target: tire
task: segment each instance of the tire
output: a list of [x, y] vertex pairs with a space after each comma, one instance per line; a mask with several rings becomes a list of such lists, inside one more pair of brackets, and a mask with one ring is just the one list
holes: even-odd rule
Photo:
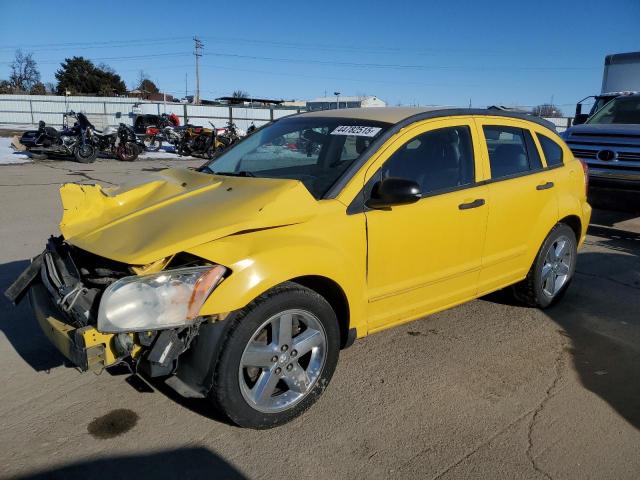
[[146, 135], [143, 139], [145, 150], [151, 152], [155, 152], [159, 151], [162, 146], [162, 140], [157, 136], [153, 135]]
[[525, 305], [544, 309], [554, 304], [564, 296], [574, 276], [577, 256], [577, 243], [575, 234], [571, 228], [564, 224], [557, 224], [551, 231], [543, 243], [527, 276], [524, 280], [513, 286], [513, 292], [516, 299]]
[[74, 156], [76, 160], [81, 163], [93, 163], [98, 155], [98, 150], [96, 146], [88, 143], [84, 145], [81, 145], [74, 150]]
[[[286, 283], [265, 293], [253, 301], [246, 307], [234, 313], [227, 319], [230, 323], [226, 331], [215, 367], [209, 398], [212, 403], [233, 422], [242, 427], [265, 429], [281, 425], [299, 416], [317, 400], [326, 388], [335, 370], [339, 355], [340, 336], [336, 315], [327, 301], [314, 291], [293, 283]], [[287, 337], [286, 329], [280, 330], [276, 325], [290, 325], [293, 336]], [[256, 363], [262, 363], [262, 367], [252, 366]], [[282, 344], [280, 334], [286, 338]]]
[[210, 146], [207, 150], [205, 155], [208, 159], [212, 159], [219, 155], [224, 151], [224, 147], [220, 145], [216, 147]]
[[140, 149], [134, 142], [126, 142], [119, 145], [117, 149], [117, 153], [116, 154], [118, 159], [122, 161], [135, 161], [138, 157]]

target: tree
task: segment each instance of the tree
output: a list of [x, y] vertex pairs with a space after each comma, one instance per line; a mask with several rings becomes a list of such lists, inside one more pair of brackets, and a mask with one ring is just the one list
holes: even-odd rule
[[90, 94], [102, 96], [122, 95], [126, 93], [126, 87], [120, 76], [109, 67], [104, 65], [97, 67], [89, 60], [82, 57], [73, 57], [62, 62], [60, 69], [56, 71], [55, 76], [58, 82], [56, 89], [58, 94], [64, 94], [67, 90], [74, 94]]
[[535, 106], [532, 110], [533, 115], [541, 117], [562, 117], [563, 115], [562, 111], [556, 106], [552, 104], [540, 104], [542, 105]]
[[10, 82], [6, 80], [0, 80], [0, 94], [9, 94], [13, 93], [13, 89]]
[[46, 95], [47, 93], [46, 86], [42, 82], [38, 82], [32, 86], [28, 94], [35, 95]]
[[158, 88], [145, 72], [141, 70], [139, 73], [138, 83], [136, 88], [147, 94], [160, 93]]
[[239, 89], [237, 90], [236, 90], [232, 93], [232, 97], [235, 99], [245, 98], [249, 98], [249, 93], [243, 90]]
[[29, 92], [35, 84], [40, 82], [40, 73], [38, 69], [32, 53], [24, 54], [20, 49], [16, 50], [15, 57], [10, 67], [11, 71], [9, 81], [15, 93], [16, 92]]

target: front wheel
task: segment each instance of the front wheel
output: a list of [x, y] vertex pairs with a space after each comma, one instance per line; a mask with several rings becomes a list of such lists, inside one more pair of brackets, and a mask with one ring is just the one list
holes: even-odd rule
[[577, 244], [576, 235], [570, 227], [564, 224], [557, 224], [551, 231], [543, 243], [533, 264], [525, 280], [513, 286], [514, 295], [516, 299], [529, 306], [544, 308], [552, 305], [564, 295], [574, 275], [577, 256]]
[[98, 149], [95, 145], [88, 143], [83, 144], [85, 145], [79, 145], [74, 151], [74, 156], [77, 161], [81, 163], [90, 163], [94, 162], [96, 158], [98, 153]]
[[244, 427], [261, 429], [274, 427], [285, 423], [300, 415], [320, 397], [333, 375], [339, 355], [339, 331], [335, 313], [326, 300], [315, 292], [296, 284], [288, 283], [275, 288], [259, 297], [243, 309], [232, 315], [219, 358], [215, 365], [214, 380], [209, 396], [213, 403], [235, 423]]

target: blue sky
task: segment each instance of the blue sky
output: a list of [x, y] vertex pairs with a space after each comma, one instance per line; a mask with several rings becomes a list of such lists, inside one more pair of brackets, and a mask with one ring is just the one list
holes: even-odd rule
[[0, 2], [0, 78], [7, 78], [16, 46], [33, 53], [45, 81], [54, 81], [54, 72], [65, 57], [80, 55], [111, 65], [131, 87], [143, 69], [162, 89], [183, 97], [187, 73], [189, 94], [194, 88], [193, 35], [200, 36], [205, 45], [201, 66], [201, 88], [204, 99], [227, 95], [239, 87], [252, 95], [292, 99], [307, 99], [339, 91], [344, 95], [374, 94], [391, 104], [436, 104], [485, 106], [489, 104], [533, 105], [553, 101], [570, 115], [576, 100], [599, 91], [605, 54], [640, 50], [640, 0], [578, 1], [419, 1], [263, 2], [200, 2], [66, 1], [64, 7], [23, 0]]

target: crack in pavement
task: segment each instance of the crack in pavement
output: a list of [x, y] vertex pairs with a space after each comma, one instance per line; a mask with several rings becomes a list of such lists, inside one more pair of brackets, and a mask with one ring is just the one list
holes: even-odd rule
[[111, 185], [116, 185], [115, 183], [95, 177], [93, 177], [87, 174], [86, 171], [79, 170], [75, 170], [71, 168], [61, 167], [57, 167], [49, 165], [43, 163], [42, 165], [48, 168], [66, 172], [70, 175], [74, 175], [82, 177], [90, 181], [98, 182], [102, 182]]
[[[453, 463], [451, 464], [431, 478], [431, 480], [435, 480], [439, 479], [448, 473], [454, 468], [475, 454], [482, 448], [490, 443], [499, 436], [512, 427], [534, 412], [535, 409], [529, 409], [517, 417], [507, 425], [496, 432], [484, 441], [476, 446]], [[402, 469], [409, 463], [427, 450], [426, 449], [413, 456], [400, 468]]]
[[549, 387], [548, 387], [542, 400], [534, 410], [528, 428], [527, 436], [528, 442], [526, 455], [534, 470], [542, 475], [546, 480], [553, 480], [551, 475], [539, 466], [533, 452], [534, 443], [533, 438], [533, 432], [536, 426], [539, 416], [541, 415], [547, 404], [556, 394], [558, 385], [562, 378], [562, 373], [565, 362], [564, 351], [567, 346], [565, 341], [561, 339], [559, 352], [554, 362], [554, 366], [555, 376]]

